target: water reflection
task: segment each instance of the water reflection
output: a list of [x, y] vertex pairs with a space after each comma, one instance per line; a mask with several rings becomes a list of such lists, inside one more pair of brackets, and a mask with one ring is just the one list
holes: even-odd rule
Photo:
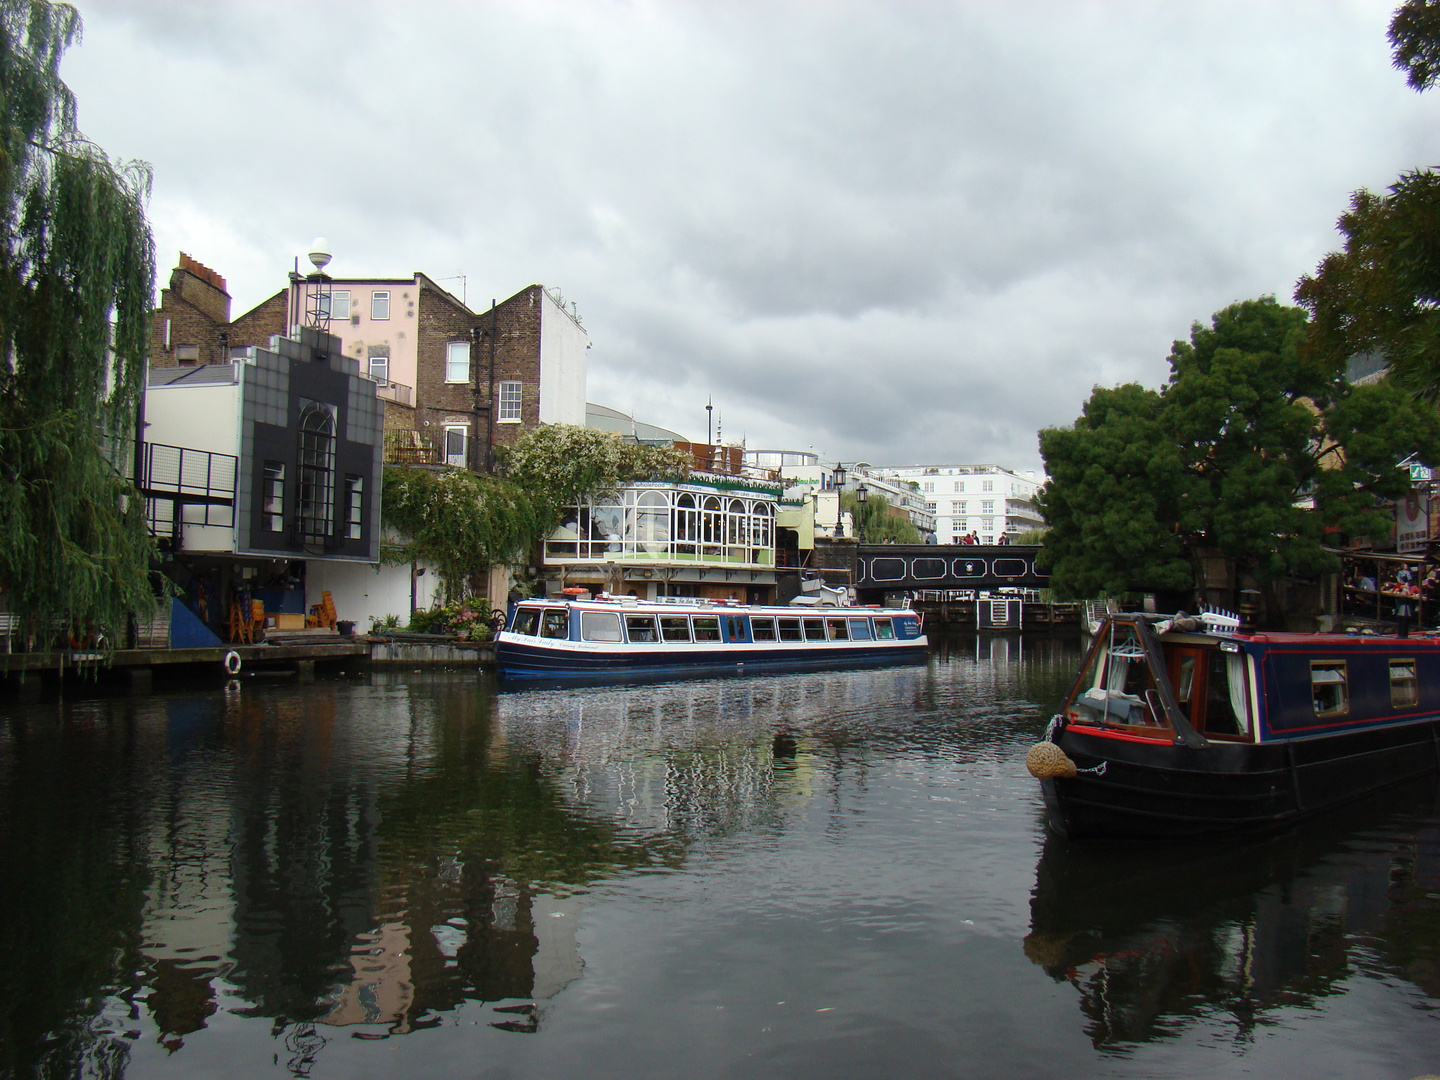
[[1097, 1048], [1122, 1052], [1127, 1045], [1177, 1036], [1197, 1017], [1219, 1018], [1237, 1044], [1249, 1044], [1283, 1007], [1313, 1007], [1319, 999], [1344, 992], [1356, 972], [1406, 980], [1430, 998], [1440, 997], [1440, 928], [1435, 901], [1440, 892], [1440, 829], [1433, 779], [1259, 842], [1179, 847], [1078, 845], [1050, 835], [1037, 868], [1025, 955], [1058, 981], [1067, 981], [1078, 991], [1085, 1033]]

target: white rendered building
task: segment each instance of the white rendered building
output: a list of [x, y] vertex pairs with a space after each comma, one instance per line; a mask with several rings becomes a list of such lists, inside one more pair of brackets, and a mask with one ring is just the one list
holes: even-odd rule
[[1016, 472], [994, 465], [920, 465], [904, 467], [869, 467], [869, 473], [903, 482], [914, 482], [934, 515], [936, 539], [939, 544], [958, 543], [965, 534], [976, 533], [982, 544], [995, 544], [1003, 536], [1014, 537], [1029, 530], [1043, 527], [1043, 519], [1033, 500], [1044, 480], [1033, 471]]

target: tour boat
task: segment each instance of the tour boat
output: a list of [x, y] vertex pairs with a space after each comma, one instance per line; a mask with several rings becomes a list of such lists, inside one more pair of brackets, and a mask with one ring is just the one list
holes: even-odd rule
[[1068, 837], [1172, 838], [1275, 828], [1377, 789], [1440, 769], [1440, 637], [1240, 632], [1236, 618], [1205, 614], [1195, 618], [1113, 613], [1102, 624], [1060, 713], [1052, 720], [1045, 741], [1032, 748], [1026, 764], [1042, 783], [1050, 823]]
[[650, 601], [626, 597], [522, 601], [516, 608], [509, 626], [497, 636], [497, 662], [501, 677], [512, 680], [605, 677], [650, 677], [720, 671], [754, 672], [846, 667], [915, 660], [925, 657], [928, 643], [919, 618], [913, 610], [854, 607], [757, 606], [683, 598]]

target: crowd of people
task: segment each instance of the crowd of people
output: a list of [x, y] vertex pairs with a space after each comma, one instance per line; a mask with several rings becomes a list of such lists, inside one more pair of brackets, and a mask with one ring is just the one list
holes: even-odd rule
[[1400, 618], [1414, 619], [1417, 625], [1429, 627], [1440, 624], [1440, 568], [1398, 561], [1346, 559], [1343, 577], [1348, 608], [1359, 614], [1367, 614], [1371, 611]]

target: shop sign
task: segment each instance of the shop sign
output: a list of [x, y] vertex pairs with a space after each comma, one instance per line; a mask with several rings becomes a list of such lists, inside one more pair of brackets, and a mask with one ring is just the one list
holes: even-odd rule
[[1427, 493], [1419, 490], [1413, 490], [1396, 503], [1396, 550], [1401, 553], [1412, 552], [1423, 552], [1427, 550], [1429, 537], [1429, 498]]
[[1409, 464], [1410, 479], [1412, 484], [1429, 483], [1433, 478], [1433, 471], [1430, 467], [1420, 464]]

